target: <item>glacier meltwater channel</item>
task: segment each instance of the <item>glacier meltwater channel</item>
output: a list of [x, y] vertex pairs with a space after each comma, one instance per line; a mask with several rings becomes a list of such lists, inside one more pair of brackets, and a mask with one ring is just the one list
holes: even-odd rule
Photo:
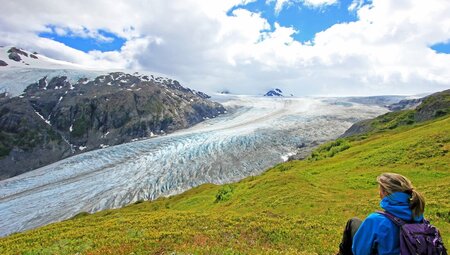
[[228, 113], [203, 122], [193, 127], [167, 135], [84, 153], [0, 182], [0, 237], [69, 218], [81, 212], [94, 212], [110, 208], [117, 208], [141, 200], [151, 200], [161, 196], [173, 195], [204, 183], [213, 183], [220, 184], [236, 181], [251, 175], [259, 174], [274, 164], [282, 162], [286, 155], [294, 151], [299, 144], [336, 138], [356, 121], [376, 116], [387, 111], [385, 108], [351, 103], [339, 103], [337, 99], [309, 98], [274, 98], [243, 96], [217, 96], [227, 109]]

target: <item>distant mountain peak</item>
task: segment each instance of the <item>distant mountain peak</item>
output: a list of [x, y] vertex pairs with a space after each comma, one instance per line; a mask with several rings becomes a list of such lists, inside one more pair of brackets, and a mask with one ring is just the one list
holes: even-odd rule
[[86, 67], [72, 63], [53, 59], [37, 53], [36, 51], [31, 52], [18, 47], [12, 46], [4, 46], [0, 48], [0, 71], [7, 69], [10, 67], [18, 67], [52, 69], [60, 69], [64, 68], [75, 69], [85, 69]]
[[276, 96], [279, 97], [283, 97], [283, 92], [278, 88], [274, 88], [276, 89], [273, 89], [267, 92], [264, 96], [268, 96], [272, 97]]

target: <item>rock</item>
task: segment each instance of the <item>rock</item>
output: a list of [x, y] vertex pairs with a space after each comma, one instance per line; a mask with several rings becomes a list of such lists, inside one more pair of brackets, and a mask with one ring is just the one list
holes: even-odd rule
[[15, 47], [12, 47], [6, 52], [11, 53], [16, 53], [20, 55], [22, 55], [26, 57], [28, 57], [28, 53], [27, 53], [24, 51]]
[[1, 93], [0, 94], [0, 99], [4, 99], [9, 98], [9, 96], [8, 92], [3, 92]]
[[212, 98], [210, 96], [205, 93], [199, 91], [195, 91], [196, 94], [200, 97], [204, 99], [207, 99]]
[[0, 134], [2, 138], [0, 142], [0, 180], [14, 176], [44, 165], [51, 163], [59, 159], [70, 155], [70, 146], [62, 140], [61, 136], [51, 128], [48, 124], [43, 121], [35, 111], [30, 103], [24, 98], [15, 97], [1, 103], [0, 108]]
[[38, 57], [36, 55], [32, 54], [30, 54], [30, 56], [31, 58], [38, 59]]
[[5, 61], [1, 60], [0, 61], [0, 66], [7, 66], [8, 65]]
[[[21, 55], [27, 57], [29, 56], [28, 53], [27, 53], [24, 51], [15, 47], [12, 47], [6, 52], [9, 53], [8, 57], [12, 60], [13, 60], [17, 62], [21, 61], [23, 59], [19, 56]], [[38, 58], [35, 56], [34, 56], [34, 57]]]
[[9, 59], [13, 60], [17, 62], [20, 62], [22, 60], [18, 53], [14, 52], [12, 52], [8, 55]]

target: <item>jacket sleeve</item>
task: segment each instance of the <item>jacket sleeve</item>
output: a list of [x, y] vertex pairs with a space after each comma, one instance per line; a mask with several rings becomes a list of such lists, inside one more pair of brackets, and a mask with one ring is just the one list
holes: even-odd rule
[[365, 219], [356, 233], [353, 239], [352, 247], [352, 251], [354, 255], [370, 255], [373, 250], [375, 244], [376, 244], [378, 236], [377, 232], [379, 225], [375, 215], [371, 214]]

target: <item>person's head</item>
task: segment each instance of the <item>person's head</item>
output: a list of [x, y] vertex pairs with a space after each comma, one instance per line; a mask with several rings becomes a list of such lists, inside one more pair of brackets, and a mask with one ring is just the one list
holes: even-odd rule
[[391, 173], [384, 173], [377, 177], [377, 181], [379, 185], [380, 191], [380, 195], [382, 198], [391, 194], [395, 192], [403, 192], [411, 195], [410, 203], [410, 207], [412, 211], [414, 217], [417, 217], [423, 214], [425, 206], [425, 199], [420, 193], [416, 191], [409, 179], [399, 174]]

